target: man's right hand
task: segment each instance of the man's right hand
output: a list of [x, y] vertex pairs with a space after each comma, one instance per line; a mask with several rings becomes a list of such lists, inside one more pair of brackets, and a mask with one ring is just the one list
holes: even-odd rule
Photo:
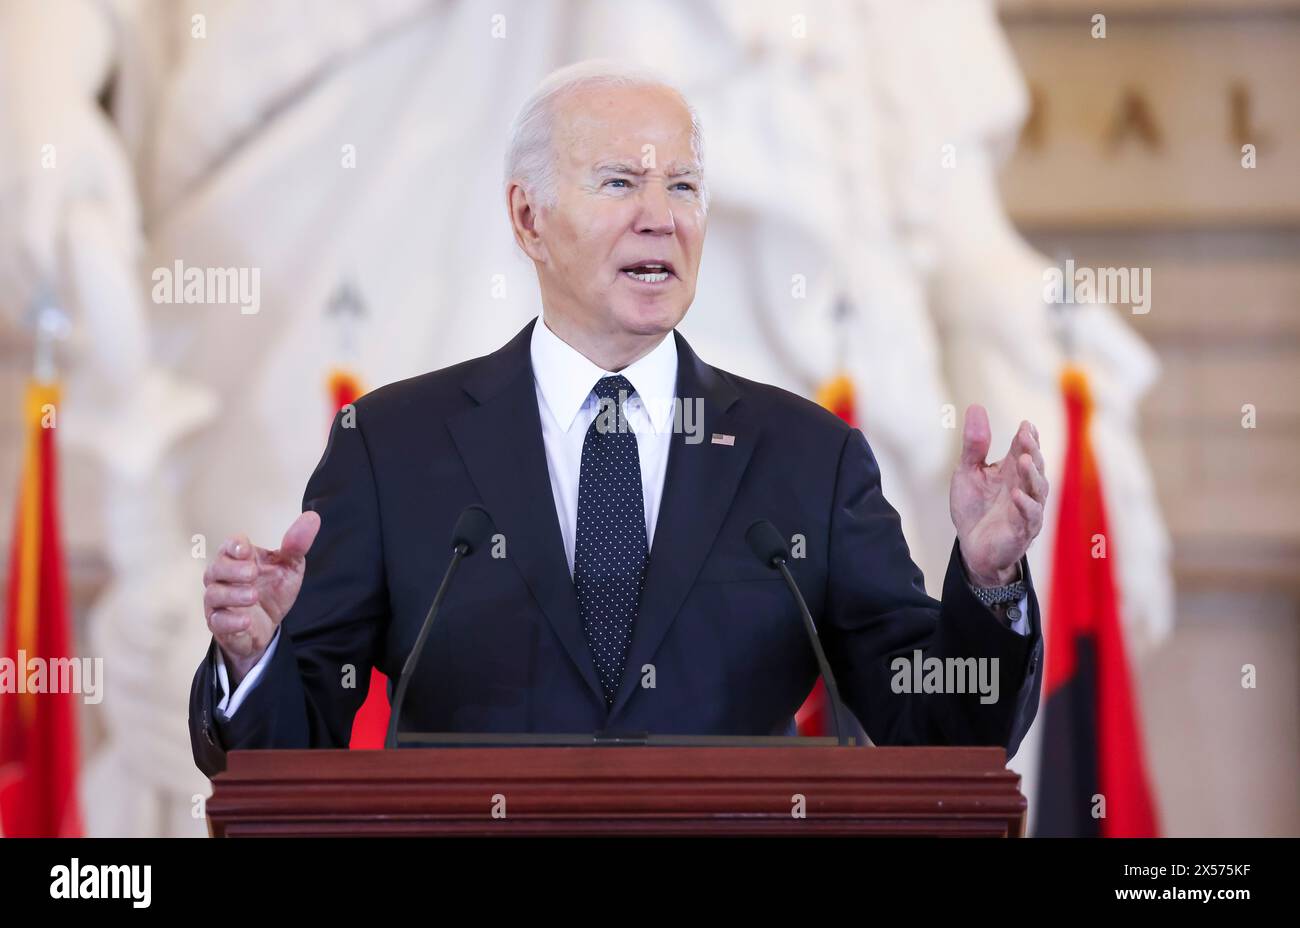
[[286, 530], [279, 550], [269, 550], [252, 545], [245, 535], [237, 535], [226, 540], [204, 574], [204, 607], [208, 626], [225, 658], [232, 691], [262, 657], [281, 622], [295, 601], [301, 587], [306, 565], [306, 555], [313, 543], [321, 524], [319, 514], [306, 510]]

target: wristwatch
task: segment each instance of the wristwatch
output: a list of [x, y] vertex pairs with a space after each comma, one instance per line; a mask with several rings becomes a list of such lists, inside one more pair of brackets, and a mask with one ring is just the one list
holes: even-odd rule
[[1011, 583], [993, 587], [980, 587], [968, 583], [974, 595], [987, 607], [1001, 617], [1005, 606], [1005, 616], [1009, 624], [1020, 618], [1019, 602], [1027, 593], [1022, 570], [1021, 577]]
[[978, 599], [987, 606], [1009, 603], [1016, 603], [1026, 595], [1026, 587], [1023, 580], [1018, 580], [1009, 584], [995, 587], [978, 587], [972, 586], [972, 590]]

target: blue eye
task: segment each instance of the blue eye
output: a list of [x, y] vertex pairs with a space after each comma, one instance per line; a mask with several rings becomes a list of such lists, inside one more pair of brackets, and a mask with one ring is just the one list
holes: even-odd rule
[[626, 184], [629, 182], [622, 178], [613, 178], [605, 182], [605, 185], [615, 184], [616, 183], [622, 184]]

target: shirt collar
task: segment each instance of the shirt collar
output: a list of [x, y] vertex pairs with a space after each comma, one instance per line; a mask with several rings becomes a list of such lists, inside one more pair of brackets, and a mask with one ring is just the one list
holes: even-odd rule
[[[616, 374], [602, 369], [552, 332], [540, 316], [533, 330], [530, 349], [534, 377], [544, 400], [556, 422], [567, 432], [600, 378]], [[677, 353], [675, 337], [670, 333], [652, 351], [618, 373], [627, 378], [640, 398], [657, 432], [662, 432], [672, 420], [677, 374]]]

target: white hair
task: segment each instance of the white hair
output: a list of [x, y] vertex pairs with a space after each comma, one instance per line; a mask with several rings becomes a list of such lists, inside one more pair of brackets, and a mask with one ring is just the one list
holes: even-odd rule
[[[557, 154], [552, 143], [557, 101], [568, 94], [585, 87], [660, 87], [676, 93], [688, 111], [691, 119], [691, 144], [695, 159], [703, 170], [703, 132], [699, 115], [677, 87], [653, 70], [605, 59], [592, 59], [565, 66], [550, 73], [522, 106], [512, 124], [505, 162], [505, 187], [508, 192], [511, 182], [519, 182], [529, 196], [541, 207], [553, 207], [558, 199], [556, 186]], [[701, 176], [700, 194], [703, 205], [707, 210], [707, 189]]]

